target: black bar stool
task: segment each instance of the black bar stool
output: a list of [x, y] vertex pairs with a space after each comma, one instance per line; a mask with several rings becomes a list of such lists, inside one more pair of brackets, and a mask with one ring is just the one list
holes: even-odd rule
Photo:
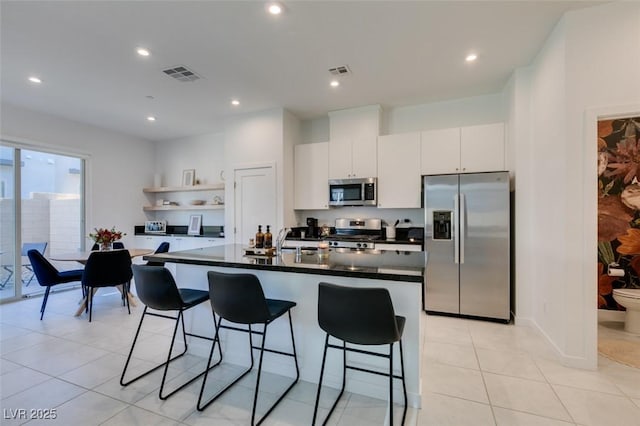
[[[186, 336], [190, 336], [213, 341], [210, 337], [187, 333], [185, 329], [183, 312], [209, 299], [209, 291], [184, 288], [178, 288], [172, 275], [166, 268], [162, 267], [143, 265], [132, 265], [138, 298], [145, 304], [144, 310], [120, 379], [120, 385], [126, 386], [164, 366], [164, 371], [159, 392], [159, 399], [164, 400], [205, 374], [208, 370], [202, 372], [166, 395], [162, 395], [169, 365], [174, 360], [181, 357], [186, 353], [188, 348]], [[144, 319], [148, 315], [175, 320], [175, 325], [167, 357], [167, 361], [153, 368], [130, 380], [125, 382], [124, 378], [138, 338]], [[174, 346], [179, 322], [182, 322], [183, 339], [185, 348], [183, 352], [171, 358], [171, 354]], [[178, 311], [177, 317], [147, 311], [149, 308], [160, 311]], [[222, 360], [222, 353], [218, 344], [221, 359], [212, 368], [219, 364]]]
[[[346, 379], [346, 369], [350, 369], [389, 377], [389, 412], [390, 424], [393, 424], [393, 378], [401, 379], [404, 393], [404, 410], [402, 420], [404, 425], [407, 409], [407, 401], [402, 344], [402, 336], [405, 320], [403, 316], [396, 316], [388, 290], [381, 288], [361, 288], [342, 286], [321, 282], [319, 286], [318, 307], [318, 321], [320, 326], [326, 333], [322, 363], [317, 395], [314, 410], [312, 425], [315, 425], [321, 390], [327, 352], [327, 347], [343, 350], [343, 378], [341, 391], [322, 425], [326, 424], [344, 392]], [[346, 361], [347, 351], [381, 357], [389, 359], [389, 373], [348, 365]], [[347, 343], [362, 345], [389, 345], [389, 353], [385, 354], [347, 347]], [[401, 370], [401, 376], [393, 375], [393, 346], [395, 342], [399, 343]], [[343, 341], [340, 346], [329, 343], [329, 335]]]
[[[256, 383], [252, 408], [251, 425], [260, 425], [271, 412], [299, 380], [299, 372], [291, 316], [291, 309], [296, 306], [295, 302], [265, 298], [261, 285], [257, 277], [251, 274], [228, 274], [210, 271], [208, 275], [210, 300], [212, 306], [216, 331], [210, 354], [197, 405], [199, 411], [203, 410], [252, 370], [254, 363], [253, 349], [259, 349], [260, 353]], [[249, 333], [249, 348], [251, 355], [251, 366], [231, 383], [216, 394], [208, 401], [202, 405], [202, 399], [209, 370], [214, 367], [210, 367], [216, 342], [219, 347], [219, 328], [234, 330]], [[265, 351], [294, 358], [296, 373], [296, 378], [278, 399], [256, 423], [255, 418], [256, 405], [258, 396], [263, 357]], [[272, 349], [264, 348], [268, 324], [288, 312], [293, 354]], [[262, 336], [261, 346], [253, 346], [252, 334], [257, 334]], [[223, 319], [228, 322], [247, 325], [248, 329], [222, 324]], [[252, 330], [252, 324], [264, 324], [263, 331]], [[220, 318], [216, 324], [215, 318], [216, 313]]]

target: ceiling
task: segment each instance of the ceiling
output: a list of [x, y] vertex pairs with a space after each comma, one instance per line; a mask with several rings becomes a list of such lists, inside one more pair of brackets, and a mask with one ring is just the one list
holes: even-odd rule
[[[0, 2], [1, 101], [151, 140], [164, 140], [219, 131], [225, 120], [238, 115], [281, 106], [303, 119], [320, 117], [333, 110], [372, 104], [393, 107], [500, 92], [514, 69], [529, 64], [564, 11], [596, 4], [592, 2], [558, 1], [509, 1], [505, 2], [413, 1], [287, 1], [283, 15], [267, 15], [264, 1], [4, 1]], [[202, 77], [195, 82], [180, 82], [162, 73], [163, 68], [185, 65]], [[340, 78], [340, 87], [331, 88], [329, 68], [347, 64], [353, 75]], [[465, 56], [472, 51], [479, 55], [474, 64], [465, 63]], [[142, 45], [152, 53], [144, 59], [135, 52]], [[43, 80], [38, 86], [26, 79], [34, 74]], [[234, 108], [229, 102], [236, 97], [242, 103]], [[145, 120], [150, 114], [158, 118], [154, 123]]]

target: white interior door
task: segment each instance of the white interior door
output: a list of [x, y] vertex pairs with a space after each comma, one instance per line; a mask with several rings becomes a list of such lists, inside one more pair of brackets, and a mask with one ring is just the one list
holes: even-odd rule
[[235, 203], [234, 207], [235, 243], [247, 245], [250, 238], [254, 238], [258, 225], [262, 225], [265, 233], [266, 225], [270, 225], [273, 232], [277, 233], [276, 212], [276, 186], [275, 171], [273, 166], [237, 169], [234, 173], [235, 191], [234, 197]]

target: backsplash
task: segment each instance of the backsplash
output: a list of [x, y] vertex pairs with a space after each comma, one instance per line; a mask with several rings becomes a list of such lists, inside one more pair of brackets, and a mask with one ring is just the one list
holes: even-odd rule
[[[399, 218], [400, 222], [399, 227], [424, 227], [424, 209], [381, 209], [374, 207], [340, 207], [326, 210], [299, 210], [295, 212], [297, 222], [297, 226], [305, 226], [307, 217], [313, 217], [318, 219], [319, 226], [326, 224], [333, 227], [336, 218], [379, 218], [383, 220], [383, 228], [387, 223], [394, 224]], [[410, 223], [404, 223], [403, 219], [409, 219]]]

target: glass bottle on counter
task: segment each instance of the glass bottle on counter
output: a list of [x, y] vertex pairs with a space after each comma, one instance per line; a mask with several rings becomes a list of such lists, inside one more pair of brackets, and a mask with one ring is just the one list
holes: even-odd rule
[[264, 235], [262, 232], [261, 225], [258, 225], [258, 232], [256, 233], [255, 240], [255, 248], [263, 248], [264, 246]]
[[272, 246], [272, 234], [270, 231], [270, 225], [267, 225], [266, 228], [266, 232], [264, 235], [264, 248], [271, 248]]

